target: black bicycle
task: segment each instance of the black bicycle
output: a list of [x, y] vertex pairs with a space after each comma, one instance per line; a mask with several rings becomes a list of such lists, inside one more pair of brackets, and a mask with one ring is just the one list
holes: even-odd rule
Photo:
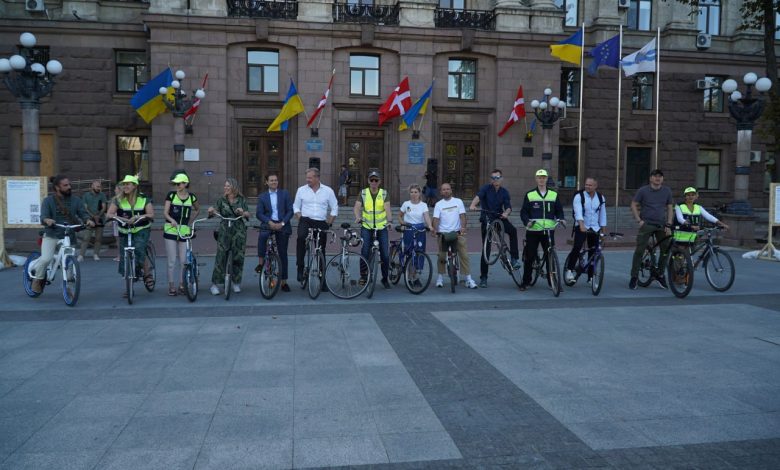
[[[559, 226], [565, 227], [565, 221], [561, 220], [557, 220], [552, 228], [544, 230], [548, 243], [548, 248], [546, 251], [539, 245], [532, 263], [532, 276], [530, 284], [532, 287], [540, 277], [546, 278], [549, 286], [553, 292], [554, 297], [558, 297], [562, 291], [561, 282], [561, 273], [559, 261], [555, 247], [553, 234], [555, 229]], [[534, 218], [530, 222], [538, 222]]]
[[677, 298], [684, 298], [689, 294], [692, 288], [694, 280], [694, 268], [689, 251], [674, 241], [674, 226], [666, 225], [672, 231], [659, 240], [653, 235], [649, 240], [641, 259], [638, 274], [638, 285], [645, 287], [649, 286], [653, 280], [660, 280], [664, 278], [664, 274], [660, 267], [660, 245], [670, 238], [671, 242], [666, 258], [668, 284], [670, 289]]
[[[603, 286], [605, 262], [604, 256], [602, 250], [602, 244], [603, 234], [599, 234], [598, 240], [596, 244], [593, 248], [587, 248], [583, 246], [579, 253], [575, 255], [577, 258], [575, 262], [574, 278], [568, 281], [564, 275], [564, 282], [566, 286], [570, 287], [575, 285], [578, 279], [583, 273], [587, 273], [591, 287], [592, 295], [598, 296]], [[624, 234], [615, 232], [610, 232], [608, 236], [612, 239], [621, 238]], [[572, 254], [570, 253], [567, 257], [564, 266], [569, 267]], [[588, 233], [594, 233], [593, 229], [588, 229]]]
[[[396, 285], [403, 274], [407, 289], [414, 294], [421, 294], [426, 290], [430, 283], [433, 271], [433, 266], [429, 256], [422, 250], [422, 242], [418, 239], [425, 236], [427, 228], [418, 229], [408, 224], [400, 224], [394, 229], [401, 234], [408, 230], [412, 231], [412, 243], [405, 247], [403, 243], [403, 238], [390, 242], [389, 267], [389, 281]], [[400, 261], [403, 256], [403, 262]]]
[[[361, 268], [361, 279], [365, 279], [367, 285], [366, 294], [368, 299], [372, 298], [375, 289], [377, 274], [381, 260], [378, 235], [379, 229], [373, 228], [375, 229], [368, 229], [371, 233], [371, 245], [368, 259], [367, 272], [364, 277], [363, 271]], [[362, 224], [362, 220], [358, 222]]]
[[693, 265], [694, 270], [703, 264], [705, 277], [708, 282], [713, 289], [719, 292], [727, 291], [733, 284], [735, 277], [735, 268], [734, 263], [730, 255], [714, 244], [718, 234], [723, 228], [717, 227], [701, 229], [697, 233], [697, 240], [691, 249], [690, 254], [692, 258], [696, 255], [699, 255]]
[[502, 219], [499, 218], [500, 214], [492, 211], [483, 210], [481, 211], [487, 213], [490, 220], [486, 227], [486, 230], [482, 253], [483, 259], [488, 265], [494, 265], [497, 261], [501, 260], [501, 265], [507, 272], [518, 287], [522, 284], [522, 272], [512, 266], [509, 244], [506, 239]]
[[259, 276], [259, 284], [261, 295], [266, 299], [270, 300], [277, 294], [280, 288], [281, 280], [281, 258], [278, 249], [277, 241], [276, 237], [278, 232], [269, 228], [267, 224], [262, 224], [258, 229], [262, 232], [267, 232], [269, 235], [266, 244], [264, 254], [263, 263], [260, 267]]
[[[136, 256], [132, 230], [128, 230], [127, 237], [127, 243], [123, 250], [122, 263], [124, 263], [124, 274], [126, 293], [128, 304], [132, 304], [134, 299], [134, 284], [139, 278], [143, 277], [143, 281], [144, 286], [148, 292], [153, 292], [156, 282], [156, 270], [155, 266], [156, 258], [155, 248], [151, 240], [147, 241], [145, 256], [145, 274], [142, 276], [140, 272], [136, 272]], [[110, 218], [117, 223], [129, 229], [145, 219], [147, 215], [142, 215], [132, 224], [126, 221], [116, 217]]]
[[232, 292], [233, 264], [233, 254], [230, 241], [232, 236], [233, 222], [240, 220], [244, 216], [231, 217], [223, 217], [220, 213], [216, 212], [213, 214], [227, 223], [227, 229], [224, 234], [223, 246], [227, 247], [225, 266], [224, 283], [224, 289], [225, 301], [229, 300]]

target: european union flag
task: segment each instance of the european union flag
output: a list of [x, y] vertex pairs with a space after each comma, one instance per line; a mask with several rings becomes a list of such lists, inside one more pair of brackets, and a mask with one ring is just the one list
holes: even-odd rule
[[589, 74], [596, 75], [598, 68], [602, 65], [615, 68], [619, 68], [620, 56], [620, 36], [619, 34], [597, 45], [588, 53], [593, 59], [588, 69]]

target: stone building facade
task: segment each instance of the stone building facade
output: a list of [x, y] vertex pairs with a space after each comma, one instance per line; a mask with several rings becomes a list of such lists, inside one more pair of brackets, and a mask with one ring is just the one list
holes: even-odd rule
[[[158, 200], [167, 192], [170, 172], [183, 165], [191, 176], [193, 191], [216, 197], [226, 176], [236, 177], [249, 197], [263, 190], [263, 176], [270, 171], [279, 171], [283, 187], [294, 188], [304, 183], [304, 169], [319, 165], [324, 183], [335, 185], [341, 163], [348, 163], [356, 176], [351, 193], [359, 191], [369, 166], [379, 168], [394, 201], [402, 200], [410, 183], [423, 183], [426, 169], [435, 169], [439, 181], [452, 181], [457, 196], [469, 198], [495, 167], [504, 170], [506, 185], [516, 196], [533, 185], [533, 172], [542, 166], [542, 131], [539, 125], [530, 141], [525, 137], [533, 113], [500, 138], [496, 135], [508, 118], [519, 85], [523, 85], [526, 103], [539, 98], [547, 87], [573, 105], [552, 130], [552, 175], [567, 197], [577, 184], [578, 124], [582, 117], [581, 178], [595, 175], [612, 206], [618, 186], [621, 206], [627, 204], [634, 189], [645, 181], [655, 158], [655, 102], [647, 102], [658, 82], [654, 74], [641, 80], [622, 78], [621, 139], [617, 144], [617, 70], [601, 69], [595, 77], [584, 75], [583, 116], [578, 112], [579, 69], [550, 55], [549, 46], [573, 33], [582, 21], [586, 24], [586, 49], [616, 34], [620, 24], [625, 25], [623, 56], [638, 49], [661, 31], [660, 128], [657, 160], [677, 196], [685, 186], [699, 185], [706, 204], [732, 200], [737, 132], [715, 84], [751, 71], [765, 75], [761, 31], [739, 32], [738, 2], [718, 2], [718, 25], [707, 48], [697, 47], [700, 26], [688, 7], [673, 1], [629, 0], [625, 9], [618, 0], [440, 0], [352, 2], [346, 4], [329, 0], [258, 2], [247, 0], [55, 0], [45, 0], [45, 11], [27, 11], [22, 0], [0, 3], [0, 57], [14, 54], [20, 31], [32, 31], [51, 58], [62, 61], [65, 71], [41, 107], [42, 173], [65, 173], [76, 179], [102, 177], [114, 180], [131, 171], [140, 171], [145, 189]], [[168, 66], [186, 71], [185, 90], [194, 90], [208, 73], [206, 95], [194, 123], [194, 134], [184, 136], [185, 147], [198, 150], [198, 161], [175, 162], [173, 117], [166, 113], [147, 125], [128, 104], [133, 92], [125, 87], [131, 69], [136, 88]], [[398, 118], [379, 127], [377, 110], [401, 79], [408, 76], [414, 100], [436, 80], [427, 113], [419, 122], [419, 138], [398, 129]], [[0, 94], [0, 175], [21, 173], [21, 115], [12, 95], [3, 87]], [[331, 98], [314, 137], [303, 115], [293, 119], [287, 132], [265, 132], [282, 105], [292, 77], [309, 114], [322, 96], [333, 69], [336, 73]], [[765, 208], [764, 171], [772, 142], [756, 131], [752, 147], [760, 153], [751, 165], [751, 204]]]

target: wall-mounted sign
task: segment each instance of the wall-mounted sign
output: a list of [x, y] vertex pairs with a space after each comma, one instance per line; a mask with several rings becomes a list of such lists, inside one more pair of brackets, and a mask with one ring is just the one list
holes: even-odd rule
[[318, 139], [307, 139], [306, 142], [306, 151], [311, 152], [321, 152], [323, 148], [323, 145], [322, 140]]
[[183, 157], [184, 161], [199, 161], [199, 149], [195, 148], [195, 149], [186, 148], [184, 151]]
[[420, 165], [424, 164], [424, 160], [425, 144], [421, 142], [408, 142], [408, 163], [411, 164]]

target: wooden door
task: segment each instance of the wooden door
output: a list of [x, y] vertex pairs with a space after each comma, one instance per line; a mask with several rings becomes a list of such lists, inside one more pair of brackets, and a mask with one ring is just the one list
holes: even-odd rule
[[265, 178], [268, 173], [274, 172], [278, 174], [280, 183], [284, 181], [283, 166], [283, 136], [269, 136], [263, 128], [244, 128], [242, 142], [243, 153], [242, 157], [243, 169], [243, 180], [242, 185], [245, 196], [254, 197], [266, 190], [265, 183]]
[[384, 131], [378, 130], [347, 130], [345, 144], [347, 158], [347, 163], [352, 179], [348, 194], [352, 196], [358, 195], [360, 191], [368, 185], [366, 176], [370, 168], [378, 168], [382, 175], [382, 187], [388, 190], [389, 179], [384, 170]]
[[466, 201], [471, 200], [479, 189], [480, 139], [479, 134], [445, 132], [444, 134], [441, 181], [449, 183], [452, 187], [453, 195]]

